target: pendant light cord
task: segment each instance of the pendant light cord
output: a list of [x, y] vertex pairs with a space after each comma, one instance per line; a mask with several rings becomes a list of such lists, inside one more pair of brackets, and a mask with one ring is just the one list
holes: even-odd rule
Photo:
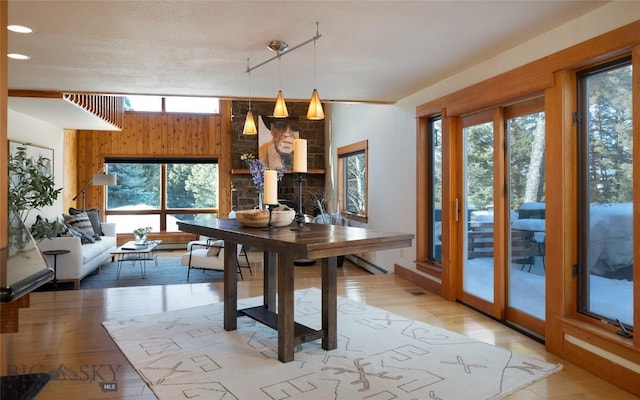
[[281, 79], [281, 55], [279, 51], [278, 52], [278, 56], [279, 74], [279, 90], [282, 90]]
[[316, 63], [317, 65], [316, 56], [316, 44], [318, 37], [319, 39], [318, 26], [319, 22], [316, 22], [316, 34], [315, 38], [313, 42], [314, 50], [314, 89], [317, 88], [317, 70]]
[[251, 105], [252, 87], [251, 76], [251, 72], [249, 69], [249, 65], [250, 59], [248, 56], [247, 61], [247, 67], [249, 78], [249, 99], [248, 110], [251, 111]]

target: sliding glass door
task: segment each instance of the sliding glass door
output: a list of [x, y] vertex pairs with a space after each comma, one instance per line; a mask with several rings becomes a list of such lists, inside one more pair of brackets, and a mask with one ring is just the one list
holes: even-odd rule
[[494, 301], [494, 261], [493, 244], [494, 164], [493, 160], [494, 136], [493, 122], [490, 114], [482, 114], [463, 120], [462, 141], [462, 155], [464, 168], [462, 209], [460, 215], [462, 222], [463, 237], [462, 250], [463, 255], [462, 276], [462, 299], [469, 304], [486, 311], [490, 310]]
[[507, 234], [509, 255], [506, 263], [507, 289], [507, 300], [506, 319], [516, 323], [542, 335], [544, 330], [542, 323], [545, 318], [545, 193], [544, 167], [545, 145], [545, 121], [542, 102], [531, 101], [527, 103], [505, 108], [504, 113], [506, 123], [508, 194]]
[[536, 334], [543, 335], [545, 314], [545, 267], [544, 253], [545, 243], [544, 162], [545, 124], [542, 100], [533, 100], [514, 105], [484, 112], [462, 118], [462, 136], [460, 153], [463, 169], [461, 209], [459, 213], [461, 239], [459, 245], [462, 258], [458, 300], [480, 310], [498, 319], [512, 322]]

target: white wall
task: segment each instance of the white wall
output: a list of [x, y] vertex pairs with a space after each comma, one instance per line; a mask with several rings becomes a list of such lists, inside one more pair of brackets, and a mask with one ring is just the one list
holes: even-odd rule
[[[640, 19], [640, 9], [637, 2], [612, 2], [588, 14], [489, 60], [422, 90], [392, 105], [342, 104], [332, 104], [327, 123], [330, 128], [333, 141], [331, 148], [335, 164], [335, 148], [362, 140], [369, 139], [369, 222], [367, 226], [372, 229], [412, 233], [416, 233], [416, 204], [415, 200], [416, 172], [416, 127], [415, 114], [417, 106], [558, 51]], [[415, 271], [415, 240], [412, 248], [385, 251], [366, 255], [367, 260], [392, 273], [394, 263]]]
[[[63, 187], [63, 158], [64, 132], [63, 128], [48, 123], [43, 121], [14, 111], [9, 108], [7, 121], [8, 129], [8, 140], [31, 144], [52, 149], [54, 150], [54, 176], [56, 184], [56, 188]], [[31, 211], [25, 225], [30, 226], [33, 222], [38, 214], [44, 217], [51, 219], [61, 216], [63, 209], [62, 195], [61, 194], [53, 205], [40, 211]]]
[[[333, 139], [331, 145], [333, 166], [337, 165], [336, 148], [364, 140], [368, 140], [368, 217], [368, 224], [349, 223], [353, 226], [365, 226], [371, 229], [400, 232], [415, 232], [415, 206], [409, 209], [406, 204], [415, 204], [415, 191], [416, 185], [414, 168], [416, 163], [414, 110], [409, 111], [387, 105], [345, 104], [332, 104], [330, 114]], [[383, 251], [365, 255], [365, 258], [384, 270], [393, 271], [394, 262], [399, 259], [409, 260], [402, 263], [412, 265], [412, 254], [410, 249]]]

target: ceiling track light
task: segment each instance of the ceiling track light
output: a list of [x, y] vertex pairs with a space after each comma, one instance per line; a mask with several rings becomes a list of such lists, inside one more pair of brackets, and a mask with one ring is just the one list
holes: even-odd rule
[[[322, 35], [317, 32], [315, 36], [291, 48], [288, 47], [287, 43], [281, 40], [274, 40], [270, 41], [267, 47], [278, 53], [274, 56], [260, 63], [253, 66], [247, 66], [246, 73], [248, 73], [277, 59], [284, 55], [288, 54], [299, 48], [304, 46], [319, 39]], [[273, 49], [271, 47], [273, 42], [274, 47], [278, 43], [283, 46], [281, 50]]]
[[[312, 42], [314, 43], [314, 86], [316, 79], [315, 75], [316, 63], [316, 58], [315, 43], [321, 36], [318, 30], [319, 23], [316, 21], [316, 35], [309, 39], [293, 47], [289, 48], [288, 44], [282, 40], [272, 40], [266, 45], [269, 49], [277, 53], [275, 56], [251, 67], [248, 60], [245, 72], [250, 74], [250, 72], [278, 58], [279, 64], [280, 84], [273, 115], [273, 117], [280, 118], [284, 118], [288, 117], [288, 112], [281, 88], [281, 64], [280, 60], [282, 56], [290, 53], [295, 50]], [[307, 118], [311, 120], [320, 120], [324, 118], [324, 114], [317, 90], [314, 88], [312, 94], [307, 115]]]
[[278, 52], [283, 52], [287, 50], [289, 45], [285, 42], [281, 40], [271, 40], [267, 46], [270, 50]]

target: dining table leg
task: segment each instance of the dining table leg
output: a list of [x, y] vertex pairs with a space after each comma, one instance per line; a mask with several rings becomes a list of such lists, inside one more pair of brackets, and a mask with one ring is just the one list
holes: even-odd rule
[[277, 274], [278, 280], [277, 284], [278, 288], [277, 292], [278, 300], [277, 308], [278, 352], [279, 360], [282, 362], [294, 361], [295, 332], [294, 321], [294, 294], [293, 258], [290, 252], [278, 253], [278, 259]]
[[226, 240], [224, 246], [224, 303], [224, 317], [223, 326], [226, 331], [237, 330], [237, 267], [237, 244]]
[[277, 312], [276, 303], [276, 283], [277, 253], [270, 251], [265, 251], [263, 258], [264, 262], [263, 287], [264, 307], [268, 310], [275, 313]]
[[334, 256], [322, 259], [322, 269], [321, 273], [322, 277], [322, 327], [323, 333], [322, 344], [322, 348], [326, 350], [332, 350], [337, 348], [337, 261], [337, 257]]

